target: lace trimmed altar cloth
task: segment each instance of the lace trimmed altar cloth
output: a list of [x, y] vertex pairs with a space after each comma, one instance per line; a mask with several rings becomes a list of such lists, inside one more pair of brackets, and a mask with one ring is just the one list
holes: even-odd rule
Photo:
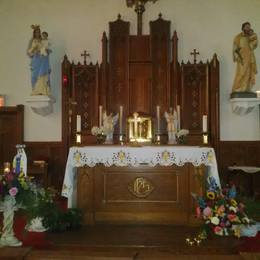
[[65, 174], [62, 191], [62, 196], [67, 197], [68, 199], [68, 207], [76, 207], [76, 177], [75, 179], [76, 168], [84, 166], [93, 167], [97, 164], [102, 164], [107, 167], [113, 166], [131, 166], [133, 167], [141, 165], [156, 166], [156, 165], [165, 166], [170, 166], [175, 165], [182, 166], [186, 163], [191, 163], [195, 166], [204, 165], [208, 166], [207, 169], [209, 176], [213, 176], [216, 180], [217, 184], [220, 185], [216, 159], [214, 149], [209, 147], [187, 146], [145, 146], [141, 147], [119, 146], [88, 146], [84, 147], [71, 147], [69, 153], [66, 166]]

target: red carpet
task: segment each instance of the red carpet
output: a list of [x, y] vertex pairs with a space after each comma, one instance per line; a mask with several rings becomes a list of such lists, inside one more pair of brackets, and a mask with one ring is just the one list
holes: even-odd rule
[[260, 233], [259, 231], [255, 237], [246, 237], [240, 238], [245, 242], [238, 248], [239, 252], [260, 252]]

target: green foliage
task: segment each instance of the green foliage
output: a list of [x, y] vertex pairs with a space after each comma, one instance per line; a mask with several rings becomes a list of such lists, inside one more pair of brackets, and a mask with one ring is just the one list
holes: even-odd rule
[[246, 206], [246, 211], [249, 216], [253, 219], [257, 221], [260, 221], [260, 201], [253, 198], [245, 197], [244, 196], [243, 201]]
[[82, 220], [82, 214], [80, 210], [75, 208], [76, 209], [68, 209], [68, 210], [64, 212], [60, 209], [58, 207], [54, 207], [50, 210], [49, 210], [47, 214], [45, 214], [43, 222], [44, 226], [48, 228], [51, 231], [59, 232], [68, 230], [77, 229], [81, 226]]

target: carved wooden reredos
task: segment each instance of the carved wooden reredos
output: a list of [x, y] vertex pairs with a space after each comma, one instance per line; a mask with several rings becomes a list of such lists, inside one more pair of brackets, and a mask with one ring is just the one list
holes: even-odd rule
[[[76, 114], [81, 115], [82, 121], [82, 144], [88, 144], [93, 143], [95, 139], [91, 134], [91, 129], [94, 125], [98, 125], [98, 106], [102, 105], [107, 112], [117, 113], [121, 104], [124, 108], [124, 119], [135, 111], [155, 116], [157, 104], [161, 107], [161, 118], [163, 118], [163, 113], [171, 107], [175, 108], [179, 104], [181, 108], [181, 128], [185, 128], [190, 130], [189, 140], [190, 144], [202, 144], [202, 115], [208, 115], [208, 126], [211, 144], [217, 149], [219, 138], [219, 63], [215, 54], [211, 61], [205, 63], [197, 62], [195, 56], [193, 63], [178, 63], [178, 39], [176, 31], [170, 36], [170, 21], [163, 20], [161, 13], [156, 21], [150, 21], [150, 35], [129, 35], [130, 23], [122, 20], [119, 14], [117, 21], [109, 22], [109, 38], [104, 31], [102, 39], [102, 64], [87, 64], [85, 59], [83, 64], [79, 63], [75, 64], [70, 62], [65, 55], [62, 65], [63, 125], [63, 140], [67, 147], [75, 143], [76, 121]], [[118, 128], [115, 128], [115, 140], [118, 134]], [[162, 131], [166, 138], [165, 124]]]

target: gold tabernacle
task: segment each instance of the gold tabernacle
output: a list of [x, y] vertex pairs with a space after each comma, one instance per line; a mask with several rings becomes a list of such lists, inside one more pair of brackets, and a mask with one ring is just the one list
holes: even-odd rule
[[132, 114], [134, 115], [133, 116], [128, 118], [128, 132], [129, 142], [134, 143], [151, 143], [152, 141], [152, 121], [150, 116], [144, 116], [140, 115], [136, 112]]

